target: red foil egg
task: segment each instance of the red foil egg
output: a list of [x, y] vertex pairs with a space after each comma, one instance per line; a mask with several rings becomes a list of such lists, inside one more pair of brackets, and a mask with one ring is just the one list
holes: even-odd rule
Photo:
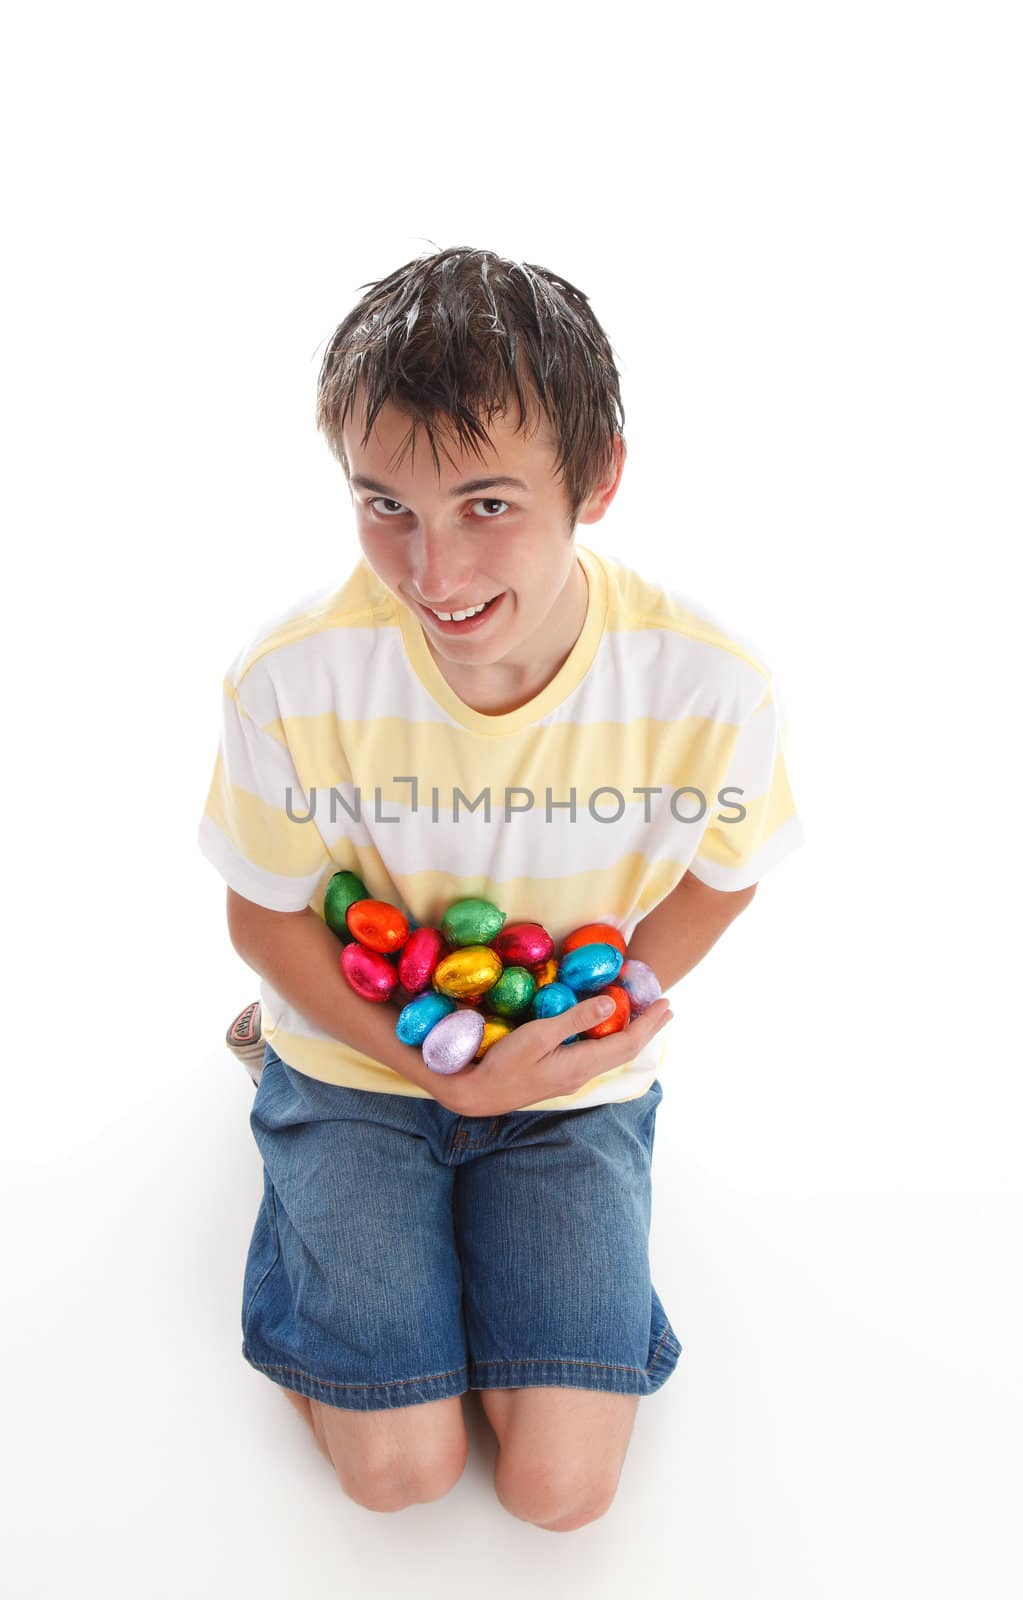
[[506, 926], [491, 940], [491, 946], [498, 954], [504, 966], [524, 966], [528, 968], [545, 962], [553, 952], [554, 942], [551, 936], [540, 924], [533, 922], [517, 922]]
[[580, 946], [593, 943], [607, 943], [618, 949], [624, 957], [626, 950], [626, 943], [622, 934], [614, 927], [605, 923], [589, 923], [574, 930], [565, 937], [562, 946], [562, 954], [566, 954]]
[[363, 998], [378, 1003], [389, 1000], [398, 982], [398, 974], [393, 965], [381, 954], [364, 946], [356, 940], [344, 947], [339, 958], [340, 966], [350, 986]]
[[440, 930], [427, 926], [420, 926], [412, 932], [402, 950], [397, 965], [398, 977], [405, 990], [413, 996], [429, 987], [438, 962], [446, 952], [446, 945]]
[[372, 950], [386, 955], [400, 951], [409, 939], [408, 922], [398, 908], [387, 902], [370, 898], [354, 902], [347, 910], [346, 921], [348, 929], [360, 943]]
[[599, 1038], [626, 1028], [630, 1019], [631, 1009], [628, 993], [618, 985], [610, 984], [596, 992], [601, 996], [608, 996], [615, 1001], [615, 1011], [608, 1017], [600, 1021], [590, 1028], [583, 1030], [583, 1038]]

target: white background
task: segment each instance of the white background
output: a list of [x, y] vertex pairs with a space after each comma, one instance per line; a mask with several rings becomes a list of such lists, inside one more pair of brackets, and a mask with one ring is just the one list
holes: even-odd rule
[[[1020, 54], [1010, 5], [874, 3], [601, 8], [246, 6], [23, 7], [3, 44], [4, 276], [6, 899], [2, 1502], [10, 1593], [22, 1596], [335, 1596], [366, 1584], [377, 1594], [643, 1593], [711, 1599], [1017, 1595], [1021, 1432], [1018, 695], [1021, 369]], [[263, 1172], [247, 1121], [253, 1089], [221, 1037], [257, 985], [226, 939], [223, 886], [193, 842], [214, 760], [223, 669], [263, 617], [347, 573], [358, 554], [342, 475], [312, 423], [321, 346], [366, 284], [427, 249], [480, 245], [557, 271], [588, 293], [622, 369], [629, 462], [611, 514], [580, 537], [677, 587], [759, 641], [786, 694], [791, 779], [809, 842], [766, 879], [752, 907], [678, 989], [655, 1150], [652, 1273], [685, 1352], [669, 1384], [642, 1403], [614, 1507], [575, 1534], [552, 1536], [510, 1517], [493, 1496], [491, 1435], [475, 1400], [467, 1472], [445, 1500], [385, 1517], [348, 1502], [286, 1399], [240, 1358], [241, 1274]]]

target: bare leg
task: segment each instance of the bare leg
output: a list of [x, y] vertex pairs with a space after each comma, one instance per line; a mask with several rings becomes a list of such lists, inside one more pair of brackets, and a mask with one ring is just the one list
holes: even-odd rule
[[335, 1466], [325, 1439], [317, 1428], [317, 1421], [308, 1398], [294, 1391], [284, 1388], [283, 1392], [310, 1427], [319, 1449], [331, 1466]]

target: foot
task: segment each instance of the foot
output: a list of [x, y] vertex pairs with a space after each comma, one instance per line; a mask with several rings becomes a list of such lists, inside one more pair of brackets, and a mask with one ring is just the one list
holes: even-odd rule
[[252, 1002], [235, 1018], [226, 1034], [226, 1044], [233, 1054], [242, 1062], [254, 1084], [258, 1086], [261, 1075], [265, 1043], [261, 1029], [261, 1003], [257, 1000]]

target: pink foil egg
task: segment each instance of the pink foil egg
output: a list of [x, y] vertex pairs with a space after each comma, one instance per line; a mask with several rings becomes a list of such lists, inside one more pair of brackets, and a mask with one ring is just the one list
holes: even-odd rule
[[414, 995], [420, 993], [430, 985], [435, 970], [441, 958], [446, 952], [446, 945], [440, 930], [427, 926], [421, 926], [411, 933], [398, 959], [397, 969], [399, 980], [406, 991]]
[[504, 966], [520, 966], [531, 967], [547, 960], [554, 950], [554, 941], [550, 934], [538, 923], [520, 921], [505, 926], [491, 941], [491, 946], [498, 954]]
[[650, 966], [640, 960], [630, 959], [624, 962], [615, 982], [628, 994], [632, 1014], [639, 1014], [657, 999], [661, 997], [662, 991], [658, 979]]
[[354, 941], [344, 947], [339, 958], [340, 966], [350, 986], [363, 998], [378, 1003], [388, 1000], [397, 985], [398, 975], [392, 963], [383, 955]]
[[470, 1062], [479, 1048], [484, 1032], [484, 1019], [481, 1013], [468, 1007], [463, 1007], [442, 1018], [425, 1036], [421, 1048], [424, 1061], [428, 1068], [435, 1072], [448, 1075], [458, 1072]]

